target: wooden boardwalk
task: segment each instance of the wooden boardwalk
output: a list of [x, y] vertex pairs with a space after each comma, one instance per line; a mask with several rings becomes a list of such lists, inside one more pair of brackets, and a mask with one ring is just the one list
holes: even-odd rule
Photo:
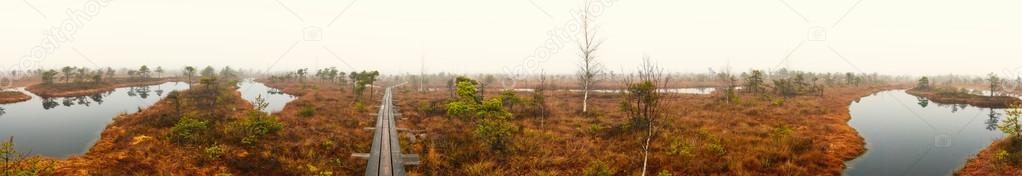
[[372, 146], [371, 150], [368, 157], [368, 163], [365, 176], [403, 176], [406, 174], [404, 165], [416, 162], [418, 157], [414, 155], [402, 155], [399, 140], [398, 129], [395, 125], [395, 121], [396, 109], [393, 103], [393, 96], [391, 88], [386, 88], [377, 117]]

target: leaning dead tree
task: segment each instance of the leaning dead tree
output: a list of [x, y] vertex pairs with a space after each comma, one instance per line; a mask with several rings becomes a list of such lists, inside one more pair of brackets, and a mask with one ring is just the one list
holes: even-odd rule
[[594, 27], [591, 23], [593, 17], [591, 16], [590, 7], [591, 3], [587, 1], [584, 7], [584, 11], [581, 16], [582, 39], [579, 43], [580, 56], [582, 59], [579, 65], [577, 76], [584, 95], [582, 105], [582, 112], [585, 113], [589, 109], [587, 108], [590, 91], [597, 81], [601, 80], [604, 70], [603, 65], [597, 61], [594, 54], [598, 49], [602, 42], [596, 40], [596, 35]]
[[660, 119], [664, 118], [663, 110], [665, 109], [664, 99], [669, 95], [660, 90], [669, 83], [669, 78], [664, 76], [664, 70], [652, 61], [649, 56], [644, 56], [643, 63], [639, 66], [637, 76], [633, 78], [625, 78], [625, 83], [627, 87], [627, 99], [623, 104], [631, 118], [632, 126], [644, 130], [646, 136], [641, 144], [641, 148], [643, 153], [642, 170], [642, 175], [646, 175], [650, 149], [650, 145], [657, 134], [657, 126]]

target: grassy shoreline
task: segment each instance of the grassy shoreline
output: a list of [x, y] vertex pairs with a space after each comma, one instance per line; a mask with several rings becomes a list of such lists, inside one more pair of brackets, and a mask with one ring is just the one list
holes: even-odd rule
[[1013, 166], [997, 159], [997, 153], [1009, 143], [1011, 139], [1005, 138], [996, 141], [982, 150], [974, 157], [968, 160], [964, 166], [954, 173], [957, 175], [968, 176], [977, 175], [1022, 175], [1022, 168], [1017, 166]]
[[31, 96], [30, 96], [18, 91], [0, 91], [0, 104], [4, 104], [15, 103], [25, 101], [31, 100]]
[[916, 96], [924, 97], [936, 103], [949, 104], [966, 104], [978, 107], [987, 108], [1006, 108], [1013, 104], [1018, 104], [1022, 102], [1019, 98], [1010, 96], [984, 96], [958, 92], [937, 90], [931, 89], [926, 90], [920, 89], [910, 89], [905, 92], [907, 93]]
[[111, 91], [117, 88], [136, 86], [144, 86], [155, 85], [179, 80], [176, 78], [163, 78], [159, 79], [140, 81], [133, 81], [121, 80], [112, 82], [90, 83], [77, 83], [59, 84], [61, 83], [47, 84], [41, 83], [32, 85], [27, 87], [26, 90], [42, 97], [62, 97], [83, 96], [106, 92]]

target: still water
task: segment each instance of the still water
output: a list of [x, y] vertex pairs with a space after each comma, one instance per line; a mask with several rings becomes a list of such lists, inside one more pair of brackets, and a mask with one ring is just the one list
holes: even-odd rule
[[286, 104], [297, 98], [291, 95], [286, 94], [281, 91], [277, 89], [268, 87], [262, 83], [256, 82], [250, 79], [246, 79], [239, 83], [239, 91], [241, 94], [242, 98], [250, 102], [254, 102], [258, 96], [262, 96], [268, 104], [267, 108], [263, 111], [270, 112], [275, 112], [282, 111]]
[[112, 120], [116, 116], [123, 113], [133, 113], [152, 105], [174, 90], [187, 90], [190, 86], [185, 83], [172, 82], [158, 85], [135, 87], [118, 88], [112, 91], [87, 96], [54, 98], [42, 98], [21, 88], [17, 89], [33, 98], [28, 101], [0, 105], [4, 112], [0, 114], [0, 136], [4, 141], [13, 136], [15, 141], [15, 148], [21, 152], [29, 152], [30, 154], [56, 158], [63, 158], [86, 152], [99, 138], [101, 133]]
[[846, 175], [950, 175], [964, 165], [965, 162], [994, 141], [1004, 136], [995, 126], [1002, 118], [1004, 110], [981, 108], [960, 104], [939, 104], [908, 94], [903, 90], [881, 92], [862, 98], [850, 106], [851, 119], [848, 123], [865, 139], [867, 152], [858, 158], [847, 162]]

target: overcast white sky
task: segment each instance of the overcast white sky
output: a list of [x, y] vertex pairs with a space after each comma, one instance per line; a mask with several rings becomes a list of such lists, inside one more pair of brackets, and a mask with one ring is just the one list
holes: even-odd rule
[[[58, 67], [68, 65], [135, 67], [143, 64], [177, 68], [186, 65], [208, 65], [277, 70], [310, 67], [336, 66], [344, 70], [351, 70], [342, 60], [355, 69], [376, 69], [388, 73], [418, 73], [423, 57], [427, 72], [497, 73], [520, 64], [550, 38], [548, 33], [568, 24], [572, 16], [569, 11], [581, 7], [581, 0], [293, 0], [105, 0], [107, 6], [92, 6], [93, 18], [80, 23], [72, 41], [59, 46], [38, 63], [44, 67]], [[754, 68], [768, 69], [780, 66], [811, 71], [876, 72], [891, 74], [984, 74], [1022, 68], [1022, 0], [728, 0], [618, 0], [606, 7], [598, 20], [600, 37], [606, 41], [598, 56], [612, 70], [632, 70], [645, 53], [673, 72], [702, 72], [728, 64], [738, 71]], [[68, 9], [81, 10], [88, 0], [0, 0], [0, 60], [4, 70], [20, 62], [48, 36], [43, 31], [63, 25]], [[556, 52], [540, 66], [548, 72], [569, 73], [574, 72], [578, 52], [569, 46]], [[304, 29], [323, 28], [322, 41], [305, 41]], [[810, 41], [810, 28], [825, 30], [825, 41]]]

